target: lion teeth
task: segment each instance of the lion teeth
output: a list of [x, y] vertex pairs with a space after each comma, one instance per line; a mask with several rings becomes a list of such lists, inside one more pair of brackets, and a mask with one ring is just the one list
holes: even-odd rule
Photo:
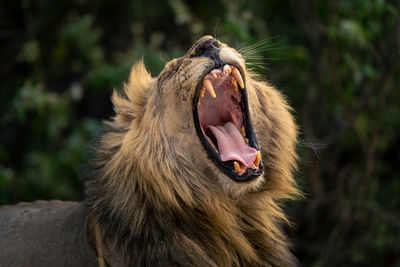
[[213, 87], [212, 83], [210, 79], [204, 79], [203, 82], [203, 86], [213, 98], [216, 98], [216, 95], [214, 90]]
[[232, 74], [235, 79], [236, 79], [239, 84], [239, 85], [243, 90], [244, 86], [244, 83], [241, 75], [238, 69], [234, 67], [232, 69]]
[[214, 144], [211, 144], [215, 151], [219, 154], [219, 152], [217, 148]]
[[260, 163], [261, 159], [261, 154], [259, 150], [256, 155], [256, 160], [255, 158], [254, 164], [258, 167]]
[[217, 78], [220, 73], [221, 75], [221, 70], [217, 69], [212, 69], [214, 70], [211, 70], [210, 74], [215, 78]]
[[226, 64], [227, 65], [224, 65], [223, 69], [223, 73], [226, 74], [230, 74], [231, 72], [231, 67], [230, 66]]
[[238, 94], [239, 92], [238, 88], [238, 84], [236, 80], [237, 79], [232, 78], [231, 84], [232, 84], [231, 90], [233, 90], [237, 92]]
[[205, 96], [205, 89], [203, 86], [200, 92], [199, 97], [202, 98]]
[[247, 137], [246, 136], [244, 127], [243, 126], [240, 130], [240, 134], [241, 133], [243, 138]]
[[242, 170], [238, 162], [236, 161], [234, 161], [234, 169], [237, 174], [239, 174], [243, 171]]

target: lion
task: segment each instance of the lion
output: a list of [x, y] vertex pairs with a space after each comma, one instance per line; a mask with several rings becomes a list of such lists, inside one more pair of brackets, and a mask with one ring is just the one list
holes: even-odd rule
[[281, 207], [281, 202], [300, 195], [293, 174], [297, 167], [296, 147], [298, 130], [287, 102], [280, 92], [246, 68], [245, 60], [239, 52], [211, 36], [204, 36], [193, 45], [184, 56], [170, 61], [156, 78], [151, 77], [141, 60], [134, 65], [122, 96], [114, 91], [112, 99], [116, 115], [105, 122], [103, 131], [93, 147], [93, 156], [85, 183], [85, 199], [83, 203], [57, 201], [26, 203], [0, 208], [0, 262], [6, 266], [297, 266], [297, 261], [290, 251], [290, 244], [281, 227], [290, 224]]

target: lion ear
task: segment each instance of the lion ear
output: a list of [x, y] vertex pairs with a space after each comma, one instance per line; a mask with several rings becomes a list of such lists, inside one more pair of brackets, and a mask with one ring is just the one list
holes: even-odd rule
[[143, 116], [144, 108], [146, 104], [146, 92], [153, 80], [150, 74], [146, 69], [143, 62], [143, 58], [132, 67], [128, 82], [124, 84], [124, 93], [126, 98], [119, 96], [115, 90], [112, 96], [112, 101], [114, 105], [115, 112], [117, 113], [117, 118], [126, 121], [131, 121], [135, 118], [140, 118]]

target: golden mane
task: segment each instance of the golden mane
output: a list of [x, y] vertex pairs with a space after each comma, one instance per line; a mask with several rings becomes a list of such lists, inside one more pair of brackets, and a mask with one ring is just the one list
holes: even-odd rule
[[[94, 147], [94, 158], [90, 175], [86, 182], [87, 202], [91, 210], [90, 220], [99, 225], [107, 263], [122, 262], [127, 265], [144, 266], [295, 266], [296, 260], [288, 249], [289, 244], [280, 226], [289, 223], [280, 206], [281, 201], [299, 195], [292, 173], [296, 168], [296, 147], [297, 128], [290, 113], [290, 108], [281, 94], [275, 89], [244, 68], [243, 74], [245, 81], [253, 127], [258, 140], [265, 173], [254, 181], [238, 183], [229, 179], [213, 165], [195, 132], [193, 116], [193, 102], [197, 85], [202, 78], [201, 72], [210, 66], [211, 59], [192, 56], [197, 44], [212, 37], [206, 36], [199, 40], [189, 51], [187, 55], [169, 62], [157, 78], [152, 78], [141, 61], [133, 67], [128, 83], [124, 87], [124, 97], [114, 92], [112, 99], [116, 114], [110, 121], [105, 122], [104, 131]], [[222, 43], [220, 55], [221, 59], [233, 58], [232, 53], [241, 60], [240, 65], [244, 66], [242, 56]]]

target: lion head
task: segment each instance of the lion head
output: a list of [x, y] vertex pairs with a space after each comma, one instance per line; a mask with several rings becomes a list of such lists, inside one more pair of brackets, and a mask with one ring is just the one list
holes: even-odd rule
[[[105, 129], [95, 147], [95, 158], [91, 175], [86, 183], [86, 191], [91, 208], [106, 236], [120, 244], [133, 244], [131, 238], [139, 235], [152, 219], [144, 211], [150, 208], [165, 216], [172, 214], [181, 218], [181, 223], [212, 232], [213, 247], [208, 247], [200, 234], [190, 233], [190, 226], [184, 231], [185, 238], [192, 238], [202, 252], [198, 255], [208, 255], [210, 261], [203, 262], [231, 265], [235, 262], [267, 262], [277, 264], [290, 262], [293, 258], [287, 248], [286, 240], [280, 230], [279, 223], [286, 220], [277, 202], [282, 199], [289, 198], [298, 193], [292, 174], [295, 168], [297, 128], [290, 113], [290, 108], [280, 93], [248, 70], [244, 58], [234, 49], [210, 36], [205, 36], [196, 42], [183, 57], [170, 61], [156, 78], [152, 78], [141, 61], [134, 66], [124, 91], [125, 98], [114, 92], [112, 99], [116, 113], [112, 120], [105, 123]], [[219, 261], [212, 256], [217, 246]], [[194, 223], [196, 216], [208, 219]], [[161, 219], [155, 219], [158, 225], [162, 225]], [[129, 234], [124, 239], [120, 233]], [[229, 249], [222, 247], [229, 242]]]

